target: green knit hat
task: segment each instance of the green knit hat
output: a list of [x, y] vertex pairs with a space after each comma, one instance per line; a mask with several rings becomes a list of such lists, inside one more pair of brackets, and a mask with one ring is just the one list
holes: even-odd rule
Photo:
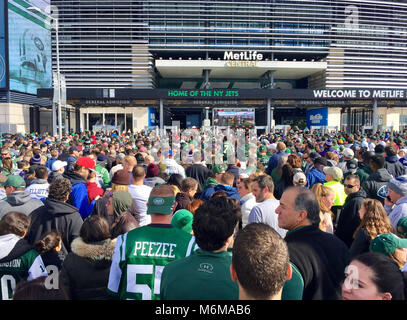
[[212, 173], [215, 174], [220, 173], [224, 173], [225, 171], [224, 167], [222, 166], [224, 165], [214, 165], [212, 169]]
[[173, 216], [171, 220], [171, 224], [176, 228], [180, 229], [188, 233], [192, 233], [193, 214], [189, 211], [185, 209], [181, 209], [177, 211], [176, 211]]
[[407, 239], [402, 239], [391, 233], [386, 233], [378, 235], [374, 240], [371, 241], [370, 248], [371, 251], [386, 254], [384, 255], [389, 255], [393, 253], [396, 249], [407, 248]]

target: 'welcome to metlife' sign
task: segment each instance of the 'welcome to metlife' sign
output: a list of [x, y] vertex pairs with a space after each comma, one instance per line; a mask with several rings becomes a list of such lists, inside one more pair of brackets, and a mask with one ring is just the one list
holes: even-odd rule
[[350, 89], [334, 90], [313, 90], [314, 98], [320, 98], [333, 99], [337, 98], [344, 99], [342, 98], [353, 99], [368, 99], [387, 98], [399, 99], [407, 97], [407, 90], [387, 89]]

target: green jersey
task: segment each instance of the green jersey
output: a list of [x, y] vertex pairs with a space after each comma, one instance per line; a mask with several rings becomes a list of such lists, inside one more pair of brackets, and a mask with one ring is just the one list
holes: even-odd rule
[[2, 248], [8, 254], [0, 260], [0, 289], [1, 287], [0, 296], [1, 300], [11, 300], [17, 283], [23, 280], [29, 281], [41, 276], [48, 276], [47, 272], [41, 257], [36, 251], [32, 249], [25, 240], [21, 240], [14, 235], [9, 235], [1, 236], [0, 244], [5, 246]]
[[114, 252], [109, 276], [108, 287], [108, 292], [115, 295], [118, 295], [121, 300], [127, 299], [146, 300], [160, 300], [160, 287], [162, 271], [167, 264], [178, 259], [186, 257], [190, 255], [192, 251], [197, 249], [195, 242], [195, 237], [184, 231], [165, 224], [152, 224], [134, 229], [118, 237]]

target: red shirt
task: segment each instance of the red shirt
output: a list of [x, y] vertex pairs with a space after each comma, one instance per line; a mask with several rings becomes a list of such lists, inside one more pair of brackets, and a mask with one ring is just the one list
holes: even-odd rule
[[87, 181], [86, 188], [87, 186], [88, 198], [89, 202], [93, 201], [98, 195], [102, 197], [104, 195], [104, 191], [102, 188], [98, 187], [96, 183], [94, 182]]

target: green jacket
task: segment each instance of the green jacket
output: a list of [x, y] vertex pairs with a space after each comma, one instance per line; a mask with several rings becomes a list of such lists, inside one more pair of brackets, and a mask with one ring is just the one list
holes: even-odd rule
[[104, 189], [110, 187], [111, 182], [110, 178], [109, 173], [106, 168], [96, 163], [95, 170], [97, 173], [98, 179], [101, 180], [101, 187]]
[[232, 258], [230, 253], [226, 251], [215, 253], [199, 249], [186, 258], [177, 260], [166, 265], [162, 273], [160, 291], [161, 300], [238, 300], [239, 292], [237, 283], [232, 281], [230, 274], [230, 266], [232, 262]]
[[360, 180], [360, 185], [362, 185], [372, 173], [373, 173], [368, 165], [363, 166], [365, 167], [359, 168], [357, 169], [356, 173], [357, 174]]

